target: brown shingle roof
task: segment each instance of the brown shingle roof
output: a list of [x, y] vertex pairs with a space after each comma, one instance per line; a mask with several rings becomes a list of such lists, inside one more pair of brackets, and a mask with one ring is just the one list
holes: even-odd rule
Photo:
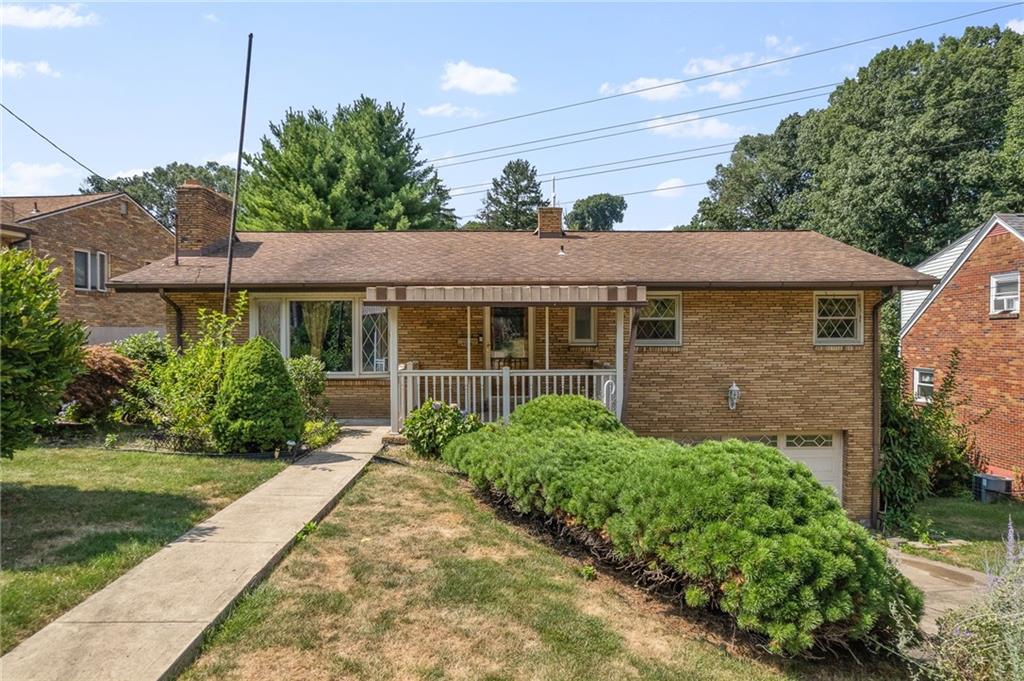
[[49, 213], [70, 208], [115, 196], [121, 192], [106, 192], [102, 193], [64, 195], [44, 196], [7, 196], [0, 198], [1, 209], [4, 221], [19, 221], [40, 216]]
[[[571, 232], [563, 239], [541, 239], [529, 232], [392, 232], [332, 231], [328, 232], [240, 232], [235, 248], [232, 282], [239, 289], [357, 288], [375, 285], [634, 284], [665, 287], [854, 288], [893, 286], [932, 286], [935, 279], [810, 231], [766, 232]], [[224, 252], [204, 256], [182, 257], [176, 267], [171, 257], [111, 280], [116, 289], [215, 289], [223, 284], [225, 268]]]

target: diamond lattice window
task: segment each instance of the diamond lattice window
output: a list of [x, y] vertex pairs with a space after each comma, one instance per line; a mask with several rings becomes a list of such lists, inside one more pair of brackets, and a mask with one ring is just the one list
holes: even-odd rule
[[828, 434], [811, 434], [805, 435], [802, 434], [798, 435], [786, 435], [786, 447], [803, 448], [812, 448], [831, 447], [833, 444], [833, 436]]
[[859, 296], [818, 296], [816, 300], [816, 317], [815, 340], [820, 343], [855, 343], [859, 341]]
[[670, 344], [678, 342], [679, 326], [678, 322], [679, 308], [679, 298], [675, 296], [651, 297], [646, 305], [640, 313], [637, 329], [637, 340], [653, 344]]
[[369, 373], [380, 373], [387, 372], [388, 330], [386, 307], [381, 306], [363, 305], [362, 310], [362, 371]]
[[757, 443], [775, 447], [778, 447], [778, 437], [773, 434], [767, 434], [763, 435], [752, 435], [740, 436], [738, 439], [745, 442]]

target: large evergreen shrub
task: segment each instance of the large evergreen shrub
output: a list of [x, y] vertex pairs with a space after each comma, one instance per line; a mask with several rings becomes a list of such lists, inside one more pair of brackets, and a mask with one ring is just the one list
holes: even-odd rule
[[510, 416], [509, 423], [535, 430], [542, 430], [563, 427], [573, 427], [589, 430], [607, 432], [626, 432], [625, 428], [611, 412], [600, 403], [578, 395], [546, 395], [531, 400], [516, 408]]
[[37, 258], [29, 251], [4, 249], [0, 254], [0, 376], [0, 455], [12, 458], [14, 450], [28, 446], [34, 439], [33, 426], [51, 422], [57, 412], [61, 397], [67, 385], [81, 368], [82, 346], [87, 336], [79, 323], [64, 323], [58, 316], [59, 289], [57, 280], [60, 270], [52, 268], [52, 260]]
[[286, 368], [284, 360], [276, 348], [263, 338], [256, 336], [231, 355], [217, 399], [211, 424], [212, 436], [219, 451], [226, 452], [266, 451], [282, 447], [289, 441], [298, 442], [303, 432], [304, 416], [301, 402]]
[[[688, 448], [667, 440], [637, 437], [624, 428], [615, 432], [577, 428], [538, 429], [524, 426], [514, 414], [508, 427], [486, 429], [454, 439], [443, 451], [443, 460], [468, 475], [473, 484], [505, 494], [520, 511], [541, 513], [584, 528], [609, 544], [622, 559], [675, 571], [685, 585], [685, 602], [692, 606], [714, 605], [734, 617], [741, 628], [766, 636], [773, 651], [798, 654], [818, 642], [846, 641], [890, 634], [894, 627], [890, 605], [901, 601], [915, 617], [921, 610], [921, 594], [887, 562], [884, 549], [861, 527], [847, 518], [834, 494], [819, 484], [806, 467], [790, 460], [772, 447], [736, 441], [706, 443]], [[549, 412], [556, 402], [570, 398], [550, 398]]]

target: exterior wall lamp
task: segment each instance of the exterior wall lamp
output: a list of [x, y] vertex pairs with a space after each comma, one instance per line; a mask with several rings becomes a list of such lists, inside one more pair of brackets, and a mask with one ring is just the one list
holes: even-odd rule
[[739, 399], [742, 393], [740, 389], [734, 381], [733, 381], [727, 392], [728, 405], [730, 410], [735, 410]]

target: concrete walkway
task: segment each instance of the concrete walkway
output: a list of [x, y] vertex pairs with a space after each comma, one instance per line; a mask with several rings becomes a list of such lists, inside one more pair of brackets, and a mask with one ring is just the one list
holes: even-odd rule
[[890, 549], [889, 556], [904, 575], [925, 594], [924, 611], [920, 625], [925, 634], [937, 634], [937, 619], [947, 611], [968, 605], [982, 593], [988, 584], [986, 575], [976, 571], [962, 568], [896, 551]]
[[381, 447], [382, 438], [389, 428], [346, 426], [339, 441], [325, 449], [307, 455], [164, 548], [23, 642], [0, 660], [0, 676], [6, 681], [80, 680], [99, 681], [143, 681], [171, 678], [193, 659], [207, 631], [222, 619], [242, 593], [262, 580], [286, 552], [305, 523], [323, 518]]

